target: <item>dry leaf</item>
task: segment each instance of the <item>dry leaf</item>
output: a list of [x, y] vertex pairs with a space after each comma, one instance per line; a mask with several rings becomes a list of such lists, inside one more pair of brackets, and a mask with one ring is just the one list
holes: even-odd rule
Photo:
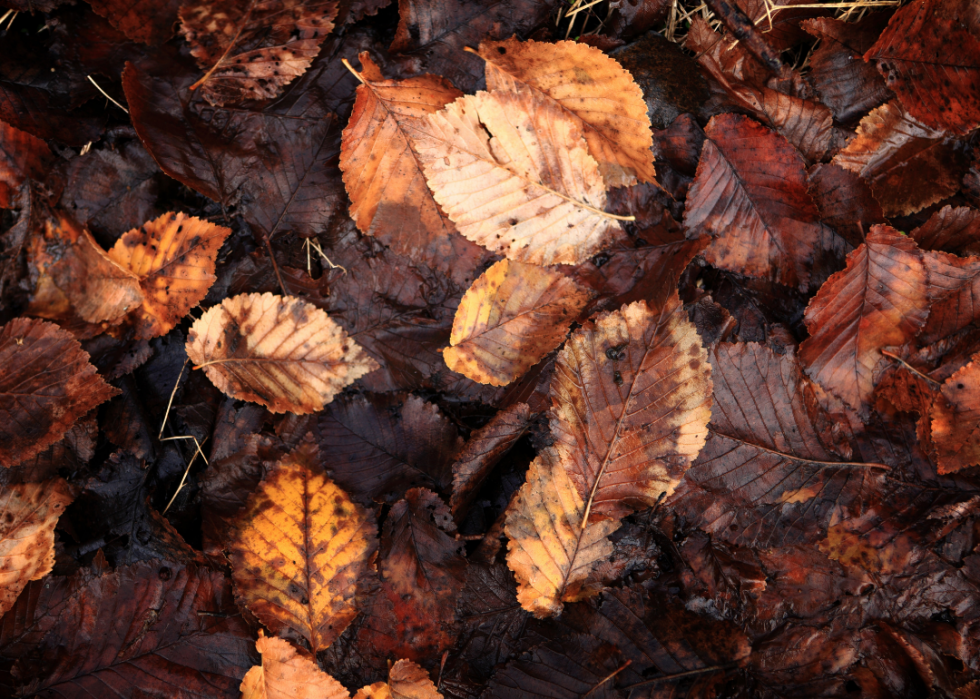
[[198, 4], [188, 3], [180, 7], [181, 31], [192, 47], [190, 52], [197, 60], [199, 66], [208, 72], [191, 88], [200, 87], [206, 100], [216, 106], [248, 99], [268, 99], [276, 96], [283, 87], [305, 72], [319, 52], [321, 43], [332, 30], [338, 9], [337, 0], [248, 0], [242, 3], [231, 0], [215, 0]]
[[314, 659], [300, 653], [287, 641], [274, 637], [266, 637], [260, 628], [256, 648], [262, 656], [262, 665], [251, 668], [243, 679], [241, 685], [242, 699], [349, 699], [350, 695], [341, 684], [318, 668]]
[[959, 189], [964, 168], [959, 161], [955, 142], [942, 132], [924, 126], [911, 119], [896, 102], [892, 101], [877, 108], [864, 117], [858, 126], [856, 135], [841, 152], [834, 156], [833, 163], [858, 174], [868, 182], [876, 198], [887, 216], [906, 215], [916, 212], [951, 195]]
[[426, 183], [422, 166], [411, 147], [410, 135], [425, 115], [435, 113], [463, 94], [442, 77], [425, 74], [404, 80], [385, 80], [367, 52], [360, 54], [362, 85], [357, 88], [357, 97], [350, 120], [344, 131], [340, 159], [346, 189], [351, 200], [350, 214], [362, 232], [374, 236], [400, 254], [449, 272], [459, 283], [468, 284], [473, 278], [473, 267], [486, 252], [458, 234], [454, 225], [440, 209]]
[[927, 291], [927, 273], [920, 253], [914, 241], [889, 227], [880, 225], [872, 227], [866, 243], [848, 255], [846, 269], [832, 275], [806, 308], [805, 321], [811, 336], [800, 345], [799, 356], [809, 376], [855, 409], [866, 411], [872, 394], [875, 367], [882, 356], [880, 350], [887, 346], [899, 346], [912, 339], [925, 322], [928, 314]]
[[196, 321], [188, 335], [186, 347], [188, 357], [200, 368], [204, 368], [212, 382], [224, 393], [235, 398], [260, 403], [273, 412], [308, 413], [318, 411], [346, 386], [378, 366], [324, 311], [298, 299], [265, 293], [241, 295], [227, 298]]
[[443, 695], [439, 693], [426, 671], [410, 660], [402, 659], [394, 663], [389, 672], [389, 678], [387, 682], [378, 682], [360, 689], [353, 699], [442, 699]]
[[168, 213], [122, 235], [108, 254], [112, 260], [138, 277], [143, 296], [142, 307], [132, 312], [137, 338], [148, 339], [166, 334], [195, 306], [203, 299], [214, 280], [215, 261], [218, 251], [231, 229], [180, 213]]
[[0, 465], [13, 466], [38, 454], [61, 438], [76, 421], [97, 406], [119, 392], [101, 378], [76, 339], [53, 323], [24, 318], [17, 318], [0, 328], [0, 453]]
[[573, 41], [545, 42], [531, 41], [521, 42], [513, 38], [499, 42], [482, 42], [478, 52], [486, 62], [486, 81], [488, 91], [512, 91], [525, 84], [544, 94], [579, 120], [590, 153], [597, 162], [607, 187], [626, 187], [639, 182], [655, 182], [652, 150], [653, 138], [643, 93], [630, 74], [617, 61], [596, 48]]
[[377, 543], [373, 517], [349, 499], [348, 495], [324, 476], [320, 467], [313, 464], [317, 453], [302, 448], [280, 461], [252, 495], [238, 517], [235, 537], [228, 545], [237, 595], [262, 623], [275, 633], [287, 631], [306, 640], [314, 654], [328, 647], [344, 630], [358, 613], [354, 599], [357, 581], [373, 569]]
[[607, 197], [598, 167], [588, 150], [579, 120], [566, 113], [557, 103], [525, 85], [513, 91], [481, 93], [462, 97], [435, 114], [425, 117], [413, 138], [413, 145], [422, 162], [428, 183], [437, 202], [465, 237], [513, 260], [542, 265], [560, 263], [577, 264], [590, 257], [622, 230], [614, 218], [604, 212]]
[[497, 386], [507, 385], [519, 377], [562, 342], [570, 326], [594, 295], [557, 271], [502, 259], [482, 274], [464, 295], [456, 312], [449, 346], [443, 353], [447, 367], [477, 382]]
[[59, 479], [43, 483], [31, 483], [0, 487], [0, 616], [6, 613], [29, 581], [41, 579], [51, 571], [55, 562], [54, 529], [59, 517], [72, 500], [67, 483], [63, 480]]
[[932, 418], [932, 438], [936, 448], [939, 473], [951, 473], [980, 464], [980, 366], [976, 358], [947, 379], [940, 388], [945, 401], [940, 398], [933, 403]]
[[[589, 594], [582, 588], [593, 565], [611, 550], [603, 538], [618, 527], [618, 520], [636, 509], [653, 505], [662, 494], [672, 492], [705, 443], [711, 403], [710, 365], [693, 324], [688, 321], [676, 292], [661, 308], [640, 301], [603, 315], [574, 332], [559, 354], [550, 390], [552, 398], [551, 431], [556, 445], [538, 463], [508, 514], [509, 564], [520, 582], [519, 597], [524, 608], [542, 616], [559, 612], [563, 601], [573, 601]], [[545, 550], [553, 556], [559, 550], [566, 552], [557, 559], [545, 559]]]

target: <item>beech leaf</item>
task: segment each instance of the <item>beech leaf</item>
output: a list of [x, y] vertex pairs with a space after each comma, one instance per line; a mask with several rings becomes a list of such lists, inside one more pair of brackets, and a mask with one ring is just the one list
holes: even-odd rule
[[349, 699], [350, 695], [341, 684], [318, 668], [314, 659], [301, 654], [287, 641], [274, 637], [266, 637], [260, 628], [256, 649], [262, 656], [262, 664], [252, 668], [246, 673], [241, 685], [242, 699]]
[[932, 438], [938, 454], [938, 469], [940, 473], [952, 473], [971, 466], [980, 465], [980, 366], [975, 359], [948, 378], [941, 387], [942, 398], [934, 402], [932, 413]]
[[268, 293], [241, 295], [229, 298], [211, 309], [195, 322], [189, 334], [186, 347], [188, 357], [207, 373], [212, 382], [228, 396], [260, 403], [273, 412], [307, 413], [321, 410], [339, 391], [378, 366], [347, 334], [322, 311], [296, 298], [275, 296]]
[[443, 695], [439, 692], [426, 671], [415, 663], [406, 659], [396, 661], [390, 668], [388, 681], [376, 683], [362, 688], [354, 695], [354, 699], [442, 699]]
[[46, 143], [32, 135], [0, 121], [0, 209], [12, 208], [18, 190], [24, 182], [32, 179], [39, 180], [46, 174], [53, 156]]

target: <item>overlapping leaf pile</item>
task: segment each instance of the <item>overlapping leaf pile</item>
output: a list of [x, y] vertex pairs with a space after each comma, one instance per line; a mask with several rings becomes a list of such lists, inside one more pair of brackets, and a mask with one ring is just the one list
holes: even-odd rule
[[970, 0], [916, 0], [864, 10], [798, 1], [711, 0], [683, 26], [663, 0], [592, 5], [541, 0], [297, 0], [133, 3], [0, 0], [9, 9], [0, 42], [0, 694], [18, 696], [399, 698], [550, 697], [976, 697], [980, 680], [980, 16]]

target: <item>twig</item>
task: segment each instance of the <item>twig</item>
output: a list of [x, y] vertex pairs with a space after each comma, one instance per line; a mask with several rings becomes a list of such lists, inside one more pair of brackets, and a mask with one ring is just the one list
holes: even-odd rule
[[582, 695], [582, 699], [585, 699], [591, 695], [600, 687], [632, 664], [632, 660], [627, 660], [626, 663], [613, 672], [608, 675], [593, 686], [589, 691]]
[[737, 667], [737, 664], [729, 663], [730, 664], [712, 666], [694, 670], [666, 675], [661, 676], [642, 681], [622, 688], [626, 690], [630, 690], [638, 687], [670, 680], [676, 679], [730, 669]]
[[897, 361], [912, 373], [918, 376], [927, 382], [936, 386], [942, 386], [941, 382], [934, 379], [916, 369], [903, 359], [900, 357], [892, 353], [885, 350], [881, 350], [882, 355]]
[[304, 244], [307, 254], [308, 272], [312, 278], [312, 274], [310, 250], [312, 247], [325, 262], [329, 265], [330, 269], [341, 269], [346, 276], [347, 272], [346, 268], [341, 265], [335, 264], [326, 256], [319, 244], [318, 240], [311, 238], [307, 238]]
[[96, 82], [91, 75], [88, 75], [87, 78], [95, 87], [98, 91], [102, 94], [112, 103], [116, 106], [123, 110], [125, 113], [129, 114], [129, 110], [118, 102], [102, 89]]
[[793, 70], [782, 63], [778, 53], [771, 47], [759, 33], [751, 20], [743, 13], [741, 9], [725, 0], [705, 0], [706, 4], [722, 23], [745, 47], [756, 58], [771, 72], [782, 79], [793, 79]]
[[188, 365], [189, 359], [185, 359], [177, 378], [168, 403], [158, 436], [158, 440], [162, 442], [180, 440], [193, 440], [196, 450], [186, 468], [178, 487], [162, 513], [165, 514], [183, 487], [185, 483], [190, 470], [197, 456], [200, 455], [206, 465], [210, 464], [203, 453], [202, 446], [195, 436], [191, 435], [181, 435], [168, 437], [164, 438], [163, 435], [175, 395], [180, 383], [184, 368]]

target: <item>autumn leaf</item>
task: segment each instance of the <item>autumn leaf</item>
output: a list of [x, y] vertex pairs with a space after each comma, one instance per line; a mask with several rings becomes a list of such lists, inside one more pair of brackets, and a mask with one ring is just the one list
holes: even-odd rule
[[980, 318], [980, 256], [959, 257], [945, 252], [928, 251], [922, 255], [927, 272], [929, 288], [928, 292], [930, 309], [928, 319], [919, 334], [920, 343], [931, 344], [965, 329]]
[[36, 455], [61, 438], [78, 419], [117, 393], [117, 389], [107, 385], [89, 362], [89, 356], [71, 335], [52, 323], [24, 318], [16, 318], [0, 328], [0, 414], [0, 465], [13, 466]]
[[848, 255], [846, 269], [834, 274], [820, 289], [806, 309], [805, 320], [811, 336], [801, 344], [799, 356], [811, 378], [841, 398], [855, 410], [867, 410], [873, 389], [875, 367], [882, 356], [881, 349], [888, 346], [899, 346], [912, 339], [925, 322], [928, 314], [927, 295], [927, 274], [920, 252], [912, 240], [887, 226], [872, 226], [866, 243]]
[[786, 140], [745, 116], [721, 115], [712, 119], [705, 131], [707, 136], [697, 174], [688, 196], [683, 224], [694, 234], [707, 233], [715, 238], [704, 253], [710, 264], [742, 274], [768, 279], [789, 286], [805, 289], [809, 286], [813, 264], [822, 251], [833, 244], [833, 233], [821, 227], [818, 211], [807, 193], [807, 180], [803, 162]]
[[980, 124], [980, 20], [970, 2], [962, 0], [922, 0], [899, 9], [877, 41], [865, 54], [865, 60], [874, 60], [889, 87], [894, 90], [906, 111], [917, 120], [931, 128], [965, 135]]
[[260, 628], [256, 649], [262, 656], [262, 665], [251, 668], [243, 679], [241, 686], [242, 699], [349, 699], [350, 695], [341, 684], [318, 668], [314, 659], [301, 654], [287, 641], [274, 637], [266, 637]]
[[94, 0], [90, 3], [95, 13], [105, 18], [113, 26], [132, 40], [154, 45], [158, 45], [170, 39], [173, 35], [179, 7], [181, 3], [177, 0], [166, 0], [162, 2], [142, 0], [132, 3], [115, 0]]
[[305, 72], [319, 52], [320, 45], [333, 28], [338, 9], [335, 0], [281, 0], [277, 2], [215, 0], [198, 4], [188, 3], [180, 7], [181, 32], [192, 47], [190, 52], [197, 60], [199, 66], [208, 71], [192, 88], [201, 87], [205, 99], [213, 105], [219, 106], [248, 99], [268, 99], [276, 96], [283, 87]]
[[228, 544], [237, 596], [274, 633], [287, 633], [306, 640], [314, 654], [330, 645], [344, 630], [358, 613], [354, 597], [358, 580], [373, 568], [377, 543], [373, 519], [370, 514], [352, 502], [342, 490], [324, 476], [320, 467], [315, 465], [316, 451], [300, 450], [282, 459], [260, 484], [238, 516], [234, 537]]
[[425, 115], [437, 112], [463, 94], [444, 79], [433, 75], [424, 75], [403, 80], [385, 80], [368, 53], [360, 54], [362, 85], [358, 87], [353, 113], [343, 135], [340, 163], [346, 189], [351, 200], [350, 214], [362, 232], [376, 237], [398, 253], [450, 272], [453, 278], [464, 284], [472, 280], [472, 269], [484, 253], [481, 249], [458, 234], [455, 227], [436, 202], [426, 183], [422, 165], [411, 146], [411, 135]]
[[0, 617], [8, 611], [29, 581], [41, 579], [51, 571], [55, 563], [54, 529], [59, 517], [73, 499], [66, 481], [59, 479], [43, 483], [31, 483], [0, 488]]
[[591, 154], [596, 161], [608, 188], [629, 186], [638, 182], [655, 182], [652, 150], [653, 138], [643, 94], [628, 71], [612, 58], [595, 48], [582, 43], [567, 41], [552, 43], [509, 39], [501, 42], [483, 42], [478, 53], [486, 62], [487, 90], [492, 91], [515, 91], [522, 85], [527, 85], [554, 101], [563, 111], [576, 117]]
[[923, 224], [912, 230], [909, 234], [922, 249], [948, 252], [963, 255], [980, 255], [980, 211], [964, 206], [947, 205], [932, 214]]
[[442, 699], [443, 695], [439, 693], [435, 685], [431, 680], [427, 672], [412, 661], [405, 659], [400, 659], [391, 666], [387, 682], [378, 682], [362, 688], [354, 695], [354, 699]]
[[24, 182], [32, 179], [39, 180], [47, 173], [53, 154], [43, 141], [29, 134], [0, 121], [0, 209], [11, 208], [18, 190]]
[[321, 310], [296, 298], [275, 296], [267, 293], [241, 295], [226, 299], [195, 322], [188, 336], [187, 354], [221, 391], [233, 397], [260, 403], [272, 411], [304, 413], [320, 410], [344, 387], [378, 366]]
[[922, 125], [911, 119], [897, 102], [891, 101], [877, 108], [864, 117], [858, 126], [856, 135], [833, 159], [833, 163], [858, 174], [867, 181], [887, 216], [911, 214], [950, 195], [959, 188], [963, 169], [954, 141], [942, 132]]
[[443, 353], [447, 367], [476, 381], [497, 386], [511, 383], [559, 345], [564, 339], [570, 326], [591, 299], [592, 294], [558, 271], [502, 259], [481, 275], [464, 295], [456, 312], [450, 344]]
[[616, 216], [605, 213], [606, 195], [597, 164], [588, 151], [579, 120], [565, 113], [555, 102], [525, 85], [513, 91], [482, 93], [460, 98], [441, 111], [425, 117], [414, 135], [413, 145], [421, 160], [432, 195], [465, 237], [513, 260], [540, 265], [583, 262], [621, 232]]
[[662, 494], [671, 492], [705, 443], [711, 403], [710, 366], [693, 325], [686, 318], [676, 294], [659, 308], [638, 302], [601, 316], [574, 332], [559, 355], [550, 391], [552, 399], [551, 431], [556, 446], [538, 459], [507, 517], [508, 561], [520, 584], [518, 597], [524, 608], [540, 616], [556, 614], [564, 601], [574, 601], [590, 594], [582, 588], [593, 565], [612, 551], [606, 536], [618, 527], [618, 520], [635, 509], [653, 505]]
[[820, 213], [821, 220], [835, 230], [856, 247], [863, 242], [864, 233], [871, 225], [885, 222], [884, 212], [872, 193], [870, 188], [857, 174], [836, 165], [822, 163], [812, 167], [808, 172], [809, 192]]
[[980, 368], [975, 359], [948, 378], [940, 388], [943, 398], [934, 402], [932, 413], [932, 437], [938, 456], [938, 469], [940, 473], [952, 473], [971, 466], [980, 465]]
[[138, 277], [143, 296], [142, 306], [132, 313], [138, 338], [147, 339], [165, 334], [196, 305], [203, 299], [214, 280], [215, 261], [218, 251], [231, 229], [179, 213], [170, 213], [162, 216], [122, 235], [108, 254], [111, 259]]

